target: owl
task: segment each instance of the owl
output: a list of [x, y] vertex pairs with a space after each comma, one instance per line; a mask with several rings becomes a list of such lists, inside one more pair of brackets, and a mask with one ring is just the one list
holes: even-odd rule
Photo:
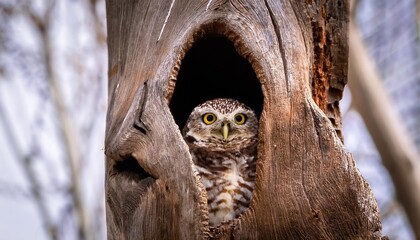
[[232, 99], [219, 98], [204, 102], [193, 109], [182, 131], [184, 139], [188, 145], [196, 169], [206, 190], [209, 215], [209, 222], [210, 226], [215, 227], [222, 223], [236, 218], [248, 208], [252, 195], [255, 180], [258, 137], [258, 120], [254, 112], [244, 104]]

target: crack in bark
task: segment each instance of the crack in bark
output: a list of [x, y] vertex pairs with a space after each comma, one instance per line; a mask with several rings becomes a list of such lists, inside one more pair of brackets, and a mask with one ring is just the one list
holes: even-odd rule
[[165, 27], [166, 27], [166, 25], [170, 15], [175, 2], [175, 0], [172, 0], [170, 7], [168, 11], [168, 13], [166, 17], [162, 27], [160, 33], [158, 37], [157, 42], [159, 42], [159, 40], [160, 40]]
[[279, 49], [282, 59], [283, 66], [286, 82], [286, 87], [288, 96], [290, 97], [290, 84], [288, 74], [287, 64], [286, 59], [285, 52], [282, 42], [283, 44], [282, 39], [277, 20], [276, 20], [273, 12], [267, 1], [267, 0], [264, 1], [270, 17], [270, 19], [273, 25], [276, 37], [277, 37]]
[[298, 14], [295, 9], [294, 6], [295, 6], [294, 1], [289, 0], [289, 3], [297, 20], [298, 25], [301, 31], [300, 30], [302, 38], [304, 42], [305, 50], [305, 51], [307, 54], [309, 53], [308, 48], [307, 40], [304, 34], [305, 30], [302, 26], [302, 24], [300, 20], [299, 22]]
[[208, 11], [210, 5], [212, 1], [213, 0], [209, 0], [206, 6], [206, 11]]
[[313, 116], [316, 116], [316, 112], [312, 105], [311, 106], [310, 101], [308, 98], [307, 102], [309, 105], [311, 111], [311, 115], [314, 123], [314, 127], [318, 138], [319, 149], [320, 147], [322, 159], [325, 160], [324, 153], [324, 147], [322, 146], [326, 145], [322, 143], [320, 129], [321, 127], [318, 119]]
[[[310, 206], [311, 211], [314, 211], [310, 203], [306, 188], [304, 181], [305, 181], [304, 168], [304, 164], [302, 161], [301, 168], [301, 180], [302, 188], [304, 195], [305, 198], [308, 202], [309, 208]], [[305, 113], [305, 118], [307, 114], [307, 110], [305, 107], [304, 109]], [[305, 140], [305, 151], [306, 149], [306, 143], [307, 143]], [[307, 137], [306, 134], [306, 130], [305, 133], [305, 137]]]
[[139, 116], [135, 121], [133, 124], [133, 127], [137, 130], [141, 132], [142, 134], [146, 135], [149, 130], [150, 132], [150, 130], [142, 120], [143, 114], [147, 100], [148, 92], [148, 88], [147, 81], [149, 80], [146, 80], [143, 85], [142, 96], [141, 94], [140, 104], [141, 104], [139, 108], [138, 107]]

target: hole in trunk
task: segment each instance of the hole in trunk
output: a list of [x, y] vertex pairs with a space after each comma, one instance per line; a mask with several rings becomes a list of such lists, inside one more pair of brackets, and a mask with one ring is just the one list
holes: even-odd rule
[[218, 98], [232, 98], [244, 103], [253, 109], [259, 118], [263, 108], [263, 94], [261, 89], [261, 85], [250, 63], [238, 54], [232, 42], [224, 36], [219, 34], [207, 34], [194, 43], [185, 56], [181, 63], [180, 69], [178, 73], [176, 84], [170, 103], [170, 108], [176, 122], [181, 130], [193, 108], [199, 104], [211, 99]]
[[145, 180], [149, 178], [154, 180], [154, 178], [141, 167], [135, 158], [131, 156], [126, 156], [128, 157], [124, 157], [121, 161], [117, 161], [114, 166], [114, 169], [116, 173], [123, 175], [129, 180], [133, 180], [139, 182]]
[[[215, 23], [203, 27], [193, 38], [194, 42], [185, 54], [180, 64], [175, 67], [168, 86], [168, 92], [167, 97], [170, 99], [169, 106], [175, 121], [181, 131], [194, 107], [208, 100], [218, 98], [230, 98], [235, 99], [245, 104], [254, 110], [259, 119], [263, 108], [264, 98], [261, 85], [250, 62], [253, 60], [251, 55], [238, 36], [226, 26], [222, 24]], [[233, 222], [224, 222], [220, 225], [211, 226], [210, 229], [219, 228], [234, 223]], [[240, 53], [247, 53], [247, 59], [241, 56], [235, 48], [236, 45]], [[217, 236], [217, 229], [212, 235]], [[174, 79], [176, 74], [176, 82]]]
[[156, 179], [143, 169], [136, 159], [131, 156], [126, 156], [114, 163], [112, 170], [107, 181], [107, 204], [114, 214], [120, 215], [119, 219], [131, 219], [136, 209], [139, 205], [139, 202], [143, 201], [143, 196], [147, 191], [156, 181]]

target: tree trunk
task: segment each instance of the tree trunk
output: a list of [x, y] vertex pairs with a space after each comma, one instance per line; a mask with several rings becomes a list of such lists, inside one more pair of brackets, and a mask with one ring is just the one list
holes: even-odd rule
[[[348, 3], [343, 1], [308, 0], [304, 2], [280, 0], [250, 1], [124, 0], [107, 0], [109, 59], [109, 100], [105, 146], [106, 160], [106, 195], [108, 239], [381, 239], [381, 227], [377, 205], [368, 185], [360, 175], [350, 154], [345, 152], [341, 139], [341, 118], [338, 104], [346, 81], [348, 49], [347, 37]], [[256, 185], [249, 209], [232, 222], [213, 228], [208, 226], [206, 193], [195, 173], [187, 145], [183, 140], [180, 131], [193, 107], [202, 102], [215, 97], [229, 97], [238, 99], [254, 109], [260, 118]]]

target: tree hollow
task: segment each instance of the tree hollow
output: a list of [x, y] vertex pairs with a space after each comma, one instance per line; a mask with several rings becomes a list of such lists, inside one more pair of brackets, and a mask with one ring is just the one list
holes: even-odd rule
[[182, 59], [180, 68], [178, 73], [174, 92], [170, 101], [170, 109], [178, 126], [182, 129], [187, 119], [193, 108], [199, 104], [211, 99], [218, 98], [232, 98], [244, 103], [250, 107], [260, 116], [263, 108], [263, 94], [261, 90], [261, 85], [250, 63], [237, 52], [232, 41], [220, 34], [206, 34], [195, 42]]

